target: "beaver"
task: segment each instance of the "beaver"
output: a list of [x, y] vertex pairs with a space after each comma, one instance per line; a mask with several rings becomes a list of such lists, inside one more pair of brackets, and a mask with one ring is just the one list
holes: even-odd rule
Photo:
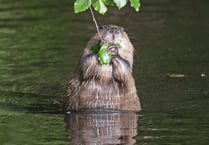
[[[73, 74], [67, 85], [67, 89], [64, 101], [64, 110], [67, 111], [73, 110], [92, 109], [105, 109], [131, 111], [141, 111], [141, 106], [135, 85], [134, 79], [132, 75], [133, 63], [133, 58], [134, 48], [127, 34], [124, 30], [124, 28], [114, 25], [105, 25], [99, 29], [100, 35], [97, 33], [91, 38], [84, 49], [83, 53], [81, 57], [80, 62], [76, 70]], [[94, 53], [91, 48], [95, 44], [100, 44], [105, 41], [112, 45], [116, 47], [109, 47], [107, 51], [112, 57], [111, 62], [106, 65], [102, 65], [99, 63], [97, 53]]]

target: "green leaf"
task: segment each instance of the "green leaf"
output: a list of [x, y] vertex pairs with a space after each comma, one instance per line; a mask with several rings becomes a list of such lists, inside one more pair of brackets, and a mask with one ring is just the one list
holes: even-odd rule
[[126, 5], [127, 4], [127, 0], [113, 0], [117, 7], [120, 9]]
[[91, 51], [95, 53], [99, 53], [98, 52], [100, 48], [98, 47], [100, 47], [98, 43], [94, 44], [91, 48]]
[[131, 6], [138, 12], [141, 5], [140, 1], [138, 0], [130, 0]]
[[109, 54], [108, 54], [107, 50], [109, 46], [109, 43], [104, 43], [101, 47], [98, 53], [98, 59], [100, 63], [100, 64], [105, 65], [109, 64], [111, 62], [112, 56]]
[[107, 6], [106, 8], [104, 1], [103, 3], [103, 0], [98, 0], [94, 3], [93, 4], [93, 8], [97, 11], [102, 14], [105, 14], [107, 10]]
[[108, 6], [116, 6], [116, 5], [113, 0], [104, 0], [104, 3]]
[[92, 2], [91, 0], [76, 0], [74, 3], [74, 12], [77, 13], [82, 12], [86, 10], [91, 6]]
[[[97, 11], [101, 14], [105, 14], [107, 10], [107, 6], [115, 6], [119, 8], [120, 9], [126, 5], [129, 0], [75, 0], [74, 5], [74, 12], [77, 13], [85, 11], [91, 6]], [[139, 11], [141, 5], [140, 0], [130, 0], [130, 4], [132, 8], [133, 7], [136, 11]]]

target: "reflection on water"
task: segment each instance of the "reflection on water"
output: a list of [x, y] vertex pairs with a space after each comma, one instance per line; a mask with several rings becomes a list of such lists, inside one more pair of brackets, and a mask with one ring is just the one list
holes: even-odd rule
[[118, 144], [122, 145], [132, 145], [137, 141], [133, 138], [137, 135], [137, 121], [138, 117], [136, 113], [130, 112], [82, 112], [72, 113], [65, 116], [65, 120], [66, 126], [67, 131], [70, 144], [75, 145], [106, 145], [104, 144], [114, 145]]

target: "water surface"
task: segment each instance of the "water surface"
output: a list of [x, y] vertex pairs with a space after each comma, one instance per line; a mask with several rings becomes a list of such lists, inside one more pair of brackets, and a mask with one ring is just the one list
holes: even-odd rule
[[[156, 145], [169, 144], [207, 145], [209, 141], [209, 114], [208, 110], [209, 102], [209, 40], [209, 13], [207, 0], [197, 1], [193, 0], [177, 1], [167, 0], [150, 0], [142, 1], [142, 7], [139, 13], [135, 13], [133, 9], [127, 7], [119, 11], [113, 8], [104, 17], [96, 13], [99, 25], [110, 24], [116, 24], [124, 27], [135, 47], [134, 75], [139, 95], [142, 103], [143, 111], [138, 114], [104, 113], [62, 115], [61, 110], [60, 99], [64, 92], [67, 81], [76, 64], [87, 41], [96, 31], [90, 13], [73, 14], [72, 1], [28, 0], [17, 1], [11, 0], [0, 0], [0, 141], [2, 145], [41, 145], [57, 145], [78, 144], [78, 140], [88, 141], [88, 144], [102, 144], [108, 140], [108, 144], [140, 144]], [[75, 129], [79, 135], [75, 135]]]

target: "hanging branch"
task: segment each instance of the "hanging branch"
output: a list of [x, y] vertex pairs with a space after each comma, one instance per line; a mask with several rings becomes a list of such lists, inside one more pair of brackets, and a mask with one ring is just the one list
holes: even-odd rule
[[97, 31], [98, 34], [100, 38], [101, 41], [102, 39], [102, 37], [100, 32], [99, 29], [95, 16], [91, 7], [90, 6], [90, 10], [92, 17], [93, 21], [95, 24]]
[[102, 40], [101, 33], [100, 33], [98, 25], [95, 17], [92, 8], [99, 13], [104, 15], [106, 13], [109, 6], [115, 6], [119, 9], [120, 9], [125, 6], [128, 2], [128, 1], [130, 2], [130, 6], [134, 8], [137, 11], [139, 11], [140, 5], [140, 0], [93, 0], [74, 0], [74, 11], [75, 13], [79, 13], [88, 10], [86, 9], [90, 9], [91, 14], [97, 30], [98, 34], [100, 38], [100, 40]]

